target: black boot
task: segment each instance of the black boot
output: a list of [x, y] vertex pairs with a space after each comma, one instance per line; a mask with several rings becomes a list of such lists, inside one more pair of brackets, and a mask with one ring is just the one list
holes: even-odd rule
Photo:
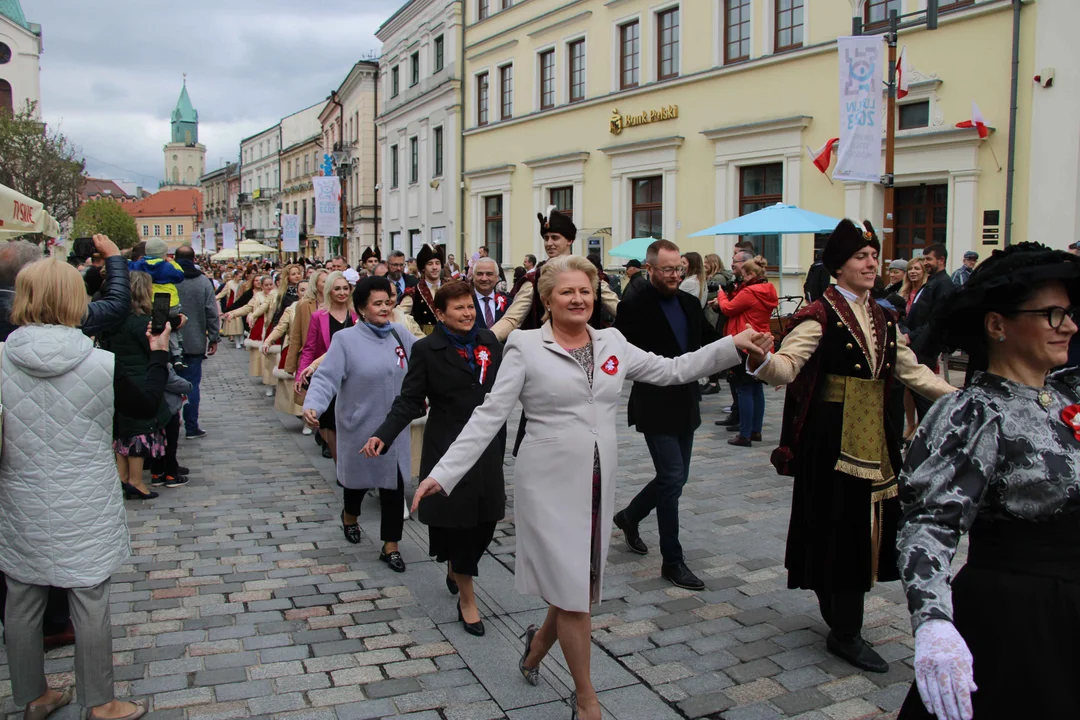
[[850, 664], [860, 669], [877, 673], [886, 673], [889, 669], [889, 664], [858, 635], [850, 638], [843, 638], [831, 630], [827, 638], [827, 649]]
[[648, 548], [642, 540], [641, 540], [637, 524], [632, 524], [625, 516], [625, 510], [618, 513], [612, 518], [614, 523], [624, 534], [624, 539], [629, 549], [633, 552], [640, 555], [644, 555], [648, 553]]

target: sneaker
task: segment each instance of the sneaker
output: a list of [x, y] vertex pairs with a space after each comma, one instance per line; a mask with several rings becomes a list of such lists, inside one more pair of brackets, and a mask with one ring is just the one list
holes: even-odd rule
[[189, 479], [186, 475], [175, 475], [177, 476], [165, 475], [164, 486], [168, 488], [173, 488], [185, 486], [189, 481]]
[[198, 429], [193, 432], [188, 432], [184, 435], [186, 439], [200, 439], [205, 437], [209, 434], [202, 429]]
[[165, 485], [166, 479], [166, 475], [162, 474], [151, 474], [151, 486], [158, 487]]
[[701, 590], [705, 589], [705, 584], [691, 572], [683, 562], [672, 564], [666, 564], [662, 565], [661, 573], [662, 577], [668, 580], [673, 584], [681, 588], [693, 590]]
[[309, 427], [305, 425], [302, 430], [302, 435], [307, 436], [311, 435], [313, 434], [313, 430]]
[[176, 359], [172, 361], [173, 369], [179, 372], [182, 372], [188, 368], [187, 364], [181, 359]]

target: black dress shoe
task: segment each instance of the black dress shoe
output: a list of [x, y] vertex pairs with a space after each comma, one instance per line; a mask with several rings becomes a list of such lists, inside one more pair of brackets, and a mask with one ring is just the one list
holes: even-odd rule
[[739, 422], [739, 418], [732, 414], [728, 414], [726, 417], [715, 421], [715, 425], [728, 427], [733, 426], [738, 426]]
[[612, 518], [614, 523], [624, 534], [624, 539], [629, 549], [633, 552], [640, 555], [646, 555], [649, 549], [640, 537], [637, 524], [631, 524], [625, 517], [625, 511], [621, 511]]
[[725, 426], [728, 432], [739, 432], [741, 429], [741, 423], [737, 423], [733, 425], [729, 425]]
[[466, 632], [472, 635], [480, 637], [485, 635], [486, 630], [482, 620], [474, 623], [465, 622], [459, 600], [458, 607], [458, 618], [461, 622]]
[[701, 395], [710, 395], [719, 393], [719, 388], [718, 384], [712, 383], [708, 383], [701, 391]]
[[750, 440], [754, 442], [762, 442], [762, 434], [759, 432], [751, 433]]
[[359, 544], [362, 540], [362, 534], [358, 524], [346, 524], [344, 521], [344, 509], [341, 515], [341, 517], [344, 535], [347, 541], [353, 544]]
[[401, 573], [405, 572], [406, 566], [399, 551], [393, 551], [389, 553], [385, 552], [385, 546], [380, 552], [379, 559], [387, 564], [393, 572]]
[[447, 563], [446, 586], [449, 592], [453, 595], [457, 595], [459, 592], [458, 584], [451, 574], [451, 565], [449, 561]]
[[661, 573], [662, 577], [668, 580], [678, 587], [693, 590], [701, 590], [705, 589], [705, 583], [695, 576], [684, 563], [680, 562], [673, 564], [666, 564], [662, 565]]
[[322, 457], [328, 459], [332, 459], [333, 457], [332, 453], [328, 445], [324, 444], [322, 447], [321, 453]]
[[850, 639], [842, 638], [831, 631], [827, 637], [826, 645], [829, 651], [857, 668], [871, 672], [880, 673], [886, 673], [889, 669], [888, 663], [866, 643], [860, 635]]
[[125, 499], [150, 500], [159, 497], [159, 493], [152, 491], [145, 494], [132, 484], [122, 483]]
[[744, 437], [740, 435], [736, 435], [735, 437], [731, 438], [727, 441], [729, 445], [744, 447], [752, 447], [752, 441], [748, 438]]

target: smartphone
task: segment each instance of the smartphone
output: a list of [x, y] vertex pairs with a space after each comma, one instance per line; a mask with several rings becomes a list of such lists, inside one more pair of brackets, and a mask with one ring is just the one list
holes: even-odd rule
[[72, 253], [76, 258], [85, 259], [91, 257], [96, 251], [93, 241], [91, 237], [79, 237], [74, 240]]
[[169, 320], [170, 296], [168, 293], [155, 293], [154, 295], [151, 318], [151, 333], [154, 335], [159, 335], [163, 333]]

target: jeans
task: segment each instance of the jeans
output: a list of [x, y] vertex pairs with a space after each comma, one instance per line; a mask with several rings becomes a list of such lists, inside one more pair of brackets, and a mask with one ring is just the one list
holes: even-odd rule
[[183, 417], [186, 433], [191, 434], [199, 432], [199, 424], [200, 382], [201, 384], [203, 355], [188, 354], [183, 356], [187, 366], [183, 371], [178, 370], [176, 374], [190, 382], [192, 386], [187, 395], [188, 399], [183, 409]]
[[754, 380], [748, 380], [737, 385], [736, 389], [738, 398], [740, 429], [739, 435], [747, 439], [754, 433], [758, 433], [762, 431], [765, 407], [764, 384]]
[[660, 539], [660, 548], [664, 565], [671, 565], [683, 562], [683, 551], [679, 539], [678, 503], [684, 486], [688, 479], [694, 437], [692, 432], [679, 435], [644, 434], [645, 440], [654, 464], [656, 475], [638, 494], [624, 511], [624, 517], [636, 526], [655, 508]]

